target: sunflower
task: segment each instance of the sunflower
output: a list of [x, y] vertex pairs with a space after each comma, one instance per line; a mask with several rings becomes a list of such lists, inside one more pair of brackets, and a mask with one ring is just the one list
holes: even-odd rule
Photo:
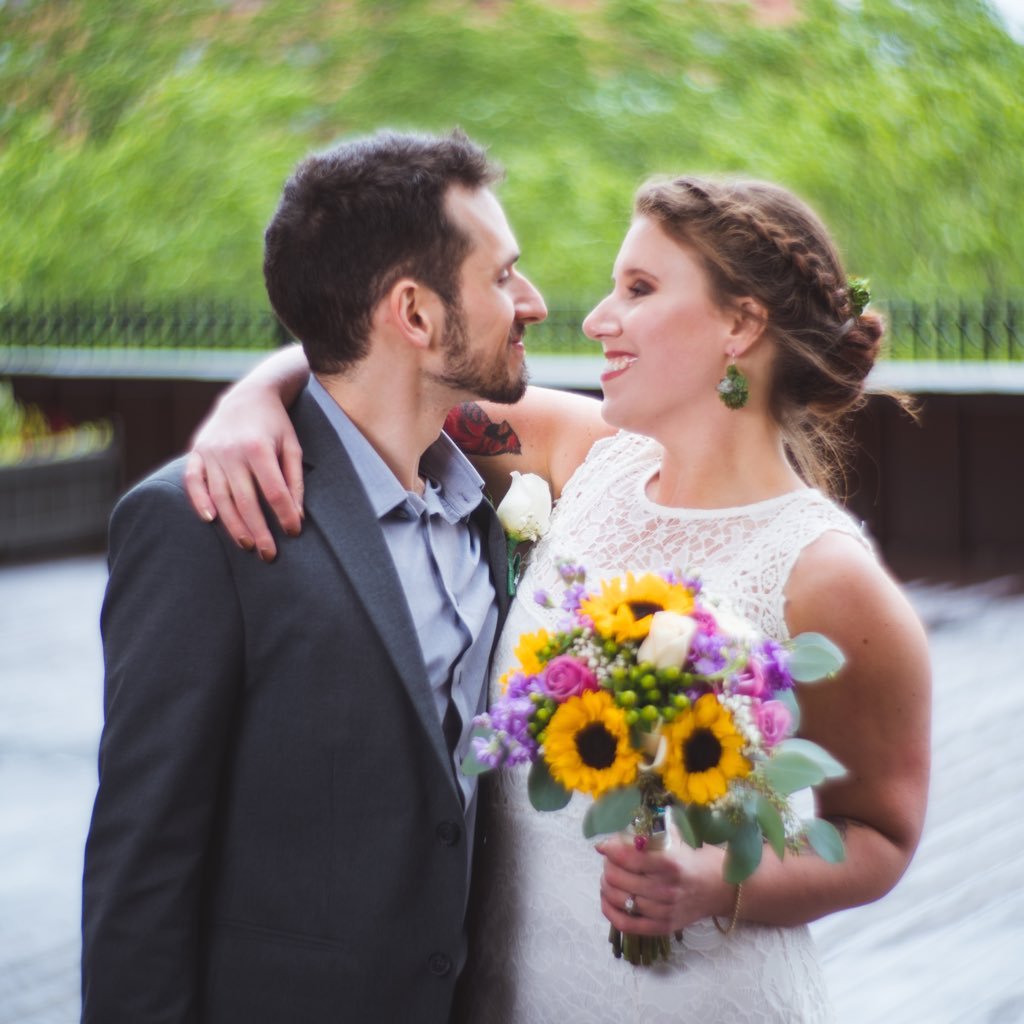
[[534, 633], [522, 635], [513, 652], [518, 659], [524, 673], [528, 675], [537, 675], [542, 671], [547, 659], [541, 660], [541, 653], [553, 638], [546, 630], [542, 629]]
[[630, 743], [629, 729], [622, 711], [608, 691], [585, 691], [579, 696], [571, 698], [558, 707], [547, 726], [543, 752], [552, 776], [567, 789], [585, 792], [597, 798], [609, 790], [630, 784], [635, 780], [641, 755]]
[[623, 643], [633, 640], [642, 640], [648, 633], [653, 615], [660, 611], [672, 611], [682, 615], [690, 615], [694, 606], [693, 592], [683, 585], [670, 583], [661, 577], [648, 573], [637, 579], [630, 572], [624, 577], [601, 581], [601, 594], [588, 596], [580, 603], [581, 612], [592, 620], [596, 631], [602, 636]]
[[705, 694], [689, 709], [664, 728], [668, 749], [663, 775], [664, 784], [669, 791], [685, 802], [706, 805], [726, 794], [730, 779], [746, 777], [752, 769], [751, 762], [741, 753], [747, 741], [736, 728], [729, 711], [721, 705], [714, 694]]

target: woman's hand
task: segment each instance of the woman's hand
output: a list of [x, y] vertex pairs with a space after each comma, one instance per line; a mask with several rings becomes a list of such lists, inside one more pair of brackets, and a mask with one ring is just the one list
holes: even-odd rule
[[[604, 858], [604, 868], [600, 886], [602, 911], [611, 924], [621, 932], [637, 935], [669, 935], [711, 915], [728, 918], [732, 911], [736, 888], [722, 878], [724, 852], [716, 847], [706, 845], [694, 851], [675, 834], [672, 847], [668, 851], [639, 850], [627, 839], [616, 835], [595, 847]], [[635, 899], [634, 913], [630, 914], [624, 907], [629, 896]]]
[[195, 435], [186, 465], [185, 484], [190, 501], [199, 515], [210, 522], [219, 517], [227, 532], [245, 550], [256, 549], [262, 559], [269, 562], [276, 556], [276, 547], [256, 494], [261, 493], [286, 533], [293, 536], [299, 534], [303, 512], [302, 452], [286, 408], [304, 384], [309, 374], [300, 350], [289, 349], [274, 356], [225, 393]]

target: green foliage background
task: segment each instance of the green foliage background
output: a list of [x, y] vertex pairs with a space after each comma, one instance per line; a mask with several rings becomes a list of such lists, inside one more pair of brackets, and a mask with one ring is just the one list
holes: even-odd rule
[[608, 0], [542, 3], [531, 0], [234, 0], [0, 0], [0, 303], [76, 298], [163, 300], [204, 297], [262, 302], [261, 237], [285, 176], [305, 152], [381, 126], [441, 131], [457, 124], [490, 147], [509, 172], [501, 193], [524, 252], [523, 266], [556, 305], [583, 303], [603, 292], [636, 185], [649, 174], [694, 171], [738, 172], [782, 182], [808, 199], [836, 231], [851, 272], [871, 277], [876, 295], [931, 297], [1019, 294], [1024, 275], [1020, 158], [1024, 151], [1024, 47], [1012, 40], [982, 0], [805, 0], [799, 18], [780, 28], [758, 24], [749, 5], [729, 0]]

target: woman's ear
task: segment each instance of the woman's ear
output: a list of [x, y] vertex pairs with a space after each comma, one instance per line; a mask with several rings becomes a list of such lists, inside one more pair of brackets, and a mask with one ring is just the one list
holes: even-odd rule
[[738, 357], [748, 352], [764, 334], [768, 321], [767, 312], [762, 304], [752, 297], [743, 297], [736, 301], [731, 308], [733, 313], [728, 338], [728, 351]]

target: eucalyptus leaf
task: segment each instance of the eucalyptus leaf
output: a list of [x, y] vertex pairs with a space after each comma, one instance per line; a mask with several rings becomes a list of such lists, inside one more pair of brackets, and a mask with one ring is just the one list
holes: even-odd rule
[[570, 801], [572, 793], [551, 777], [545, 759], [541, 757], [532, 763], [528, 778], [528, 794], [531, 805], [538, 811], [555, 811], [564, 808]]
[[775, 749], [780, 752], [799, 754], [814, 762], [822, 771], [825, 778], [838, 778], [846, 775], [846, 768], [824, 748], [818, 744], [806, 739], [796, 737], [785, 740]]
[[799, 730], [801, 722], [801, 711], [795, 694], [792, 689], [778, 691], [772, 699], [776, 700], [783, 704], [789, 712], [792, 720], [791, 731], [796, 732]]
[[728, 842], [724, 870], [724, 880], [736, 885], [748, 878], [760, 863], [763, 850], [762, 833], [756, 822], [745, 820], [736, 827], [733, 836]]
[[710, 811], [703, 807], [693, 807], [690, 811], [691, 822], [699, 840], [715, 845], [727, 842], [735, 834], [736, 826], [731, 819], [720, 813]]
[[684, 842], [692, 848], [696, 849], [702, 845], [701, 841], [685, 808], [673, 804], [671, 808], [671, 817]]
[[830, 863], [841, 863], [845, 858], [845, 847], [841, 836], [837, 829], [827, 820], [816, 818], [805, 823], [805, 834], [809, 844], [821, 858]]
[[785, 829], [783, 820], [777, 808], [764, 795], [759, 795], [756, 804], [756, 820], [765, 838], [780, 859], [784, 858], [785, 848]]
[[790, 655], [788, 666], [792, 677], [799, 682], [813, 682], [833, 675], [844, 665], [845, 659], [841, 651], [831, 640], [819, 633], [808, 632], [800, 634], [793, 638], [789, 645]]
[[601, 834], [618, 832], [629, 826], [641, 806], [643, 798], [639, 789], [634, 786], [613, 789], [593, 802], [586, 812], [583, 822], [583, 834], [588, 839]]
[[776, 751], [764, 766], [763, 773], [770, 785], [780, 794], [787, 795], [802, 789], [819, 784], [825, 777], [824, 771], [815, 761], [803, 754], [795, 751], [789, 752], [776, 748]]

